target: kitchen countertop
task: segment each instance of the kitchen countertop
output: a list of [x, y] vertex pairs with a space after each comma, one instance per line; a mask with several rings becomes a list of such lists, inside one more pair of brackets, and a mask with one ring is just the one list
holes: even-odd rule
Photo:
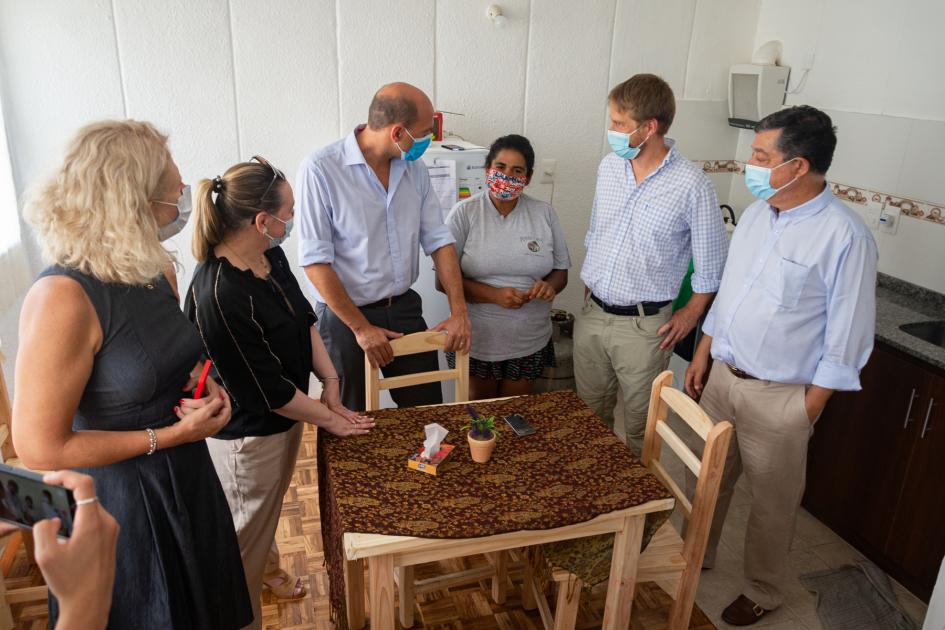
[[908, 334], [900, 329], [901, 325], [916, 322], [945, 320], [945, 295], [912, 284], [880, 273], [877, 288], [875, 335], [876, 339], [945, 371], [945, 349]]

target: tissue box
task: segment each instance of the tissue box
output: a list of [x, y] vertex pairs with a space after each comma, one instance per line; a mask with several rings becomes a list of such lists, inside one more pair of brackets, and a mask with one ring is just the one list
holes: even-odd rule
[[444, 463], [448, 459], [455, 448], [455, 445], [446, 444], [442, 444], [439, 450], [432, 459], [427, 460], [421, 456], [423, 450], [422, 448], [416, 453], [410, 456], [407, 462], [408, 468], [436, 476]]

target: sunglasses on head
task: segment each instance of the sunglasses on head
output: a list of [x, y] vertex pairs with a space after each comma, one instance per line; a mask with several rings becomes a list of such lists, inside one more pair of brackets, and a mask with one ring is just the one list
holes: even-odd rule
[[272, 187], [278, 180], [286, 180], [285, 176], [283, 172], [276, 168], [267, 160], [260, 156], [256, 155], [251, 158], [251, 161], [255, 161], [271, 170], [273, 174], [273, 178], [260, 198], [261, 200], [266, 198]]

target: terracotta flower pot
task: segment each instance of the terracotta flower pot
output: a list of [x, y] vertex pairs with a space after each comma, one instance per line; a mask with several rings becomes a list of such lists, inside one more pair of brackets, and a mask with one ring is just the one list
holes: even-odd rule
[[472, 460], [478, 463], [487, 463], [490, 459], [495, 447], [496, 439], [494, 432], [489, 440], [476, 439], [472, 435], [471, 431], [467, 433], [467, 439], [469, 444]]

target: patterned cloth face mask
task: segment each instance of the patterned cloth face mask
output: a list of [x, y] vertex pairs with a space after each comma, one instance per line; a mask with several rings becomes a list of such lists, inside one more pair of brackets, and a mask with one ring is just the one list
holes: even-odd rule
[[490, 168], [488, 172], [486, 182], [493, 197], [501, 201], [510, 201], [518, 198], [526, 184], [526, 178], [509, 176], [494, 168]]

